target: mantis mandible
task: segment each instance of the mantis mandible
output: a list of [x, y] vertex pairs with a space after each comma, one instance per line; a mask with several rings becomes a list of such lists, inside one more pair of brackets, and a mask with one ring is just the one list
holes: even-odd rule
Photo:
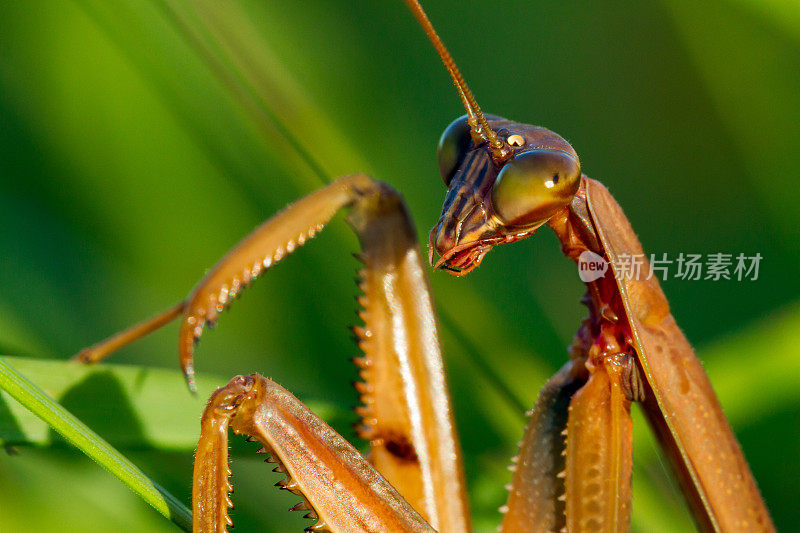
[[[613, 268], [620, 253], [641, 254], [641, 247], [618, 205], [603, 186], [582, 174], [577, 154], [563, 138], [545, 129], [483, 114], [417, 2], [408, 2], [441, 55], [468, 112], [445, 130], [439, 148], [439, 167], [448, 190], [441, 218], [430, 233], [429, 260], [437, 267], [462, 276], [478, 266], [491, 247], [524, 239], [546, 224], [554, 230], [566, 255], [575, 260], [589, 250], [613, 265], [606, 275], [586, 285], [589, 314], [576, 336], [569, 361], [544, 388], [526, 430], [502, 527], [504, 531], [587, 530], [626, 530], [629, 524], [631, 463], [630, 402], [639, 401], [673, 465], [698, 525], [705, 530], [771, 530], [770, 520], [748, 468], [697, 359], [669, 313], [668, 305], [655, 279], [616, 279]], [[188, 383], [193, 384], [192, 350], [205, 325], [213, 323], [233, 298], [258, 275], [318, 233], [336, 211], [346, 206], [362, 245], [363, 328], [355, 329], [366, 356], [358, 361], [364, 382], [356, 385], [363, 399], [361, 436], [371, 441], [369, 462], [285, 390], [257, 375], [236, 378], [214, 395], [207, 406], [195, 467], [195, 530], [224, 531], [228, 519], [227, 428], [256, 437], [288, 476], [282, 486], [304, 497], [297, 509], [308, 509], [319, 521], [312, 530], [351, 531], [425, 530], [462, 531], [470, 529], [460, 457], [438, 346], [432, 305], [411, 222], [400, 197], [394, 190], [363, 175], [344, 177], [296, 203], [263, 224], [221, 260], [188, 298], [160, 316], [80, 354], [90, 362], [181, 316], [180, 355]]]

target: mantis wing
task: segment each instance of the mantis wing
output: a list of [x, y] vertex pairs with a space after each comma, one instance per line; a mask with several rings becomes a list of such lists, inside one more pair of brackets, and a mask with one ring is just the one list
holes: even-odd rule
[[603, 185], [587, 178], [587, 200], [592, 220], [615, 274], [642, 371], [649, 386], [644, 404], [645, 413], [678, 477], [698, 525], [707, 531], [775, 531], [769, 515], [747, 464], [700, 362], [672, 316], [665, 296], [654, 276], [649, 276], [649, 265], [645, 259], [640, 279], [628, 279], [619, 271], [621, 254], [645, 257], [642, 248], [621, 208]]

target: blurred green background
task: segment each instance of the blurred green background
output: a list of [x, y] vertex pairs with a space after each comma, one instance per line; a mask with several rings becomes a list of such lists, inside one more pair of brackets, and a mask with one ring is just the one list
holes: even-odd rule
[[[65, 360], [79, 349], [181, 300], [209, 267], [254, 226], [286, 204], [323, 184], [303, 150], [327, 177], [363, 170], [403, 191], [423, 242], [438, 216], [444, 190], [436, 171], [435, 146], [443, 127], [464, 111], [438, 58], [402, 2], [328, 1], [301, 2], [184, 0], [4, 0], [0, 2], [0, 354]], [[794, 339], [800, 332], [800, 191], [800, 5], [794, 0], [724, 0], [471, 2], [437, 0], [425, 6], [485, 111], [559, 131], [575, 146], [587, 174], [604, 182], [622, 205], [648, 253], [760, 253], [763, 257], [758, 281], [667, 281], [663, 284], [677, 320], [704, 361], [780, 530], [797, 530], [796, 498], [800, 490], [800, 352]], [[529, 407], [548, 375], [558, 368], [586, 310], [577, 303], [583, 288], [550, 231], [490, 253], [479, 270], [459, 280], [438, 272], [431, 278], [437, 305], [447, 316], [442, 338], [478, 531], [494, 531], [510, 474], [505, 468], [522, 433], [523, 415], [490, 383], [473, 352], [494, 369], [506, 388]], [[273, 377], [301, 398], [346, 408], [356, 403], [354, 367], [346, 361], [357, 352], [345, 327], [355, 322], [355, 239], [340, 217], [322, 236], [264, 275], [204, 338], [197, 352], [197, 371], [222, 381], [238, 373], [260, 372]], [[16, 455], [0, 455], [0, 531], [157, 531], [174, 529], [120, 483], [58, 439], [19, 444]], [[193, 437], [167, 446], [136, 430], [152, 412], [124, 409], [112, 384], [106, 387], [82, 386], [59, 396], [158, 482], [189, 504]], [[641, 417], [635, 417], [634, 531], [693, 530], [690, 519]], [[235, 524], [242, 530], [293, 531], [311, 523], [285, 510], [297, 500], [270, 487], [277, 479], [247, 446], [234, 444]], [[175, 324], [114, 356], [114, 363], [177, 368]], [[198, 397], [184, 416], [194, 425], [205, 399]], [[187, 394], [177, 374], [163, 397]], [[351, 415], [335, 425], [349, 437]], [[135, 428], [124, 438], [115, 435], [114, 426]]]

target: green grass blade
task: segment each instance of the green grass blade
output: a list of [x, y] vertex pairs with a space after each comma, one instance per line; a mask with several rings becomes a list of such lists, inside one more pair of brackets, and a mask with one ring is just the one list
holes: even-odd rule
[[[213, 391], [227, 382], [228, 378], [202, 372], [197, 376], [198, 396], [193, 396], [187, 391], [180, 371], [127, 365], [82, 365], [67, 361], [0, 356], [0, 361], [12, 366], [118, 449], [151, 449], [173, 452], [192, 452], [199, 436], [199, 420], [206, 400]], [[16, 402], [10, 402], [0, 391], [0, 444], [11, 445], [56, 446], [63, 442], [47, 423]], [[351, 418], [346, 409], [330, 403], [305, 400], [307, 405], [317, 414], [339, 429], [347, 428]]]
[[[227, 381], [219, 376], [201, 375], [198, 397], [194, 397], [186, 391], [178, 371], [131, 366], [111, 365], [82, 365], [66, 361], [11, 357], [0, 357], [0, 361], [11, 366], [32, 381], [62, 406], [119, 449], [156, 449], [170, 451], [189, 451], [194, 449], [198, 435], [198, 421], [204, 405], [204, 400], [216, 388]], [[0, 442], [9, 445], [51, 446], [64, 443], [49, 425], [19, 403], [9, 401], [4, 408], [0, 392]]]
[[4, 360], [0, 360], [0, 388], [39, 417], [88, 456], [119, 479], [150, 505], [185, 531], [191, 531], [191, 512], [177, 499], [151, 480], [125, 457], [26, 378], [20, 374]]

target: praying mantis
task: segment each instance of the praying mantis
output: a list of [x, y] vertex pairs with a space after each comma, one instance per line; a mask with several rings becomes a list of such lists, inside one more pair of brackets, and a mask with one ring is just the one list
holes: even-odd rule
[[[663, 293], [653, 279], [616, 280], [614, 270], [621, 254], [643, 254], [623, 212], [603, 186], [582, 174], [577, 154], [565, 140], [550, 131], [492, 116], [484, 116], [417, 2], [408, 1], [451, 74], [468, 114], [446, 129], [439, 146], [439, 168], [448, 190], [441, 218], [429, 235], [429, 262], [460, 276], [476, 268], [491, 247], [527, 238], [547, 224], [555, 231], [565, 255], [576, 261], [587, 250], [611, 264], [605, 276], [587, 283], [586, 305], [591, 309], [570, 350], [571, 361], [545, 386], [526, 430], [502, 527], [506, 531], [571, 530], [627, 530], [630, 510], [630, 402], [640, 402], [672, 462], [699, 527], [705, 530], [772, 530], [770, 519], [750, 473], [697, 359], [672, 319]], [[228, 524], [227, 427], [258, 439], [288, 478], [281, 486], [304, 497], [298, 507], [319, 520], [310, 530], [351, 531], [427, 530], [468, 531], [469, 512], [427, 282], [411, 223], [401, 197], [392, 189], [363, 175], [350, 175], [306, 197], [263, 224], [219, 262], [188, 298], [156, 318], [81, 353], [78, 358], [90, 363], [181, 316], [180, 356], [189, 387], [193, 387], [193, 349], [201, 333], [252, 280], [318, 233], [338, 209], [346, 207], [363, 247], [361, 282], [364, 327], [354, 331], [366, 356], [358, 361], [364, 382], [356, 386], [363, 399], [361, 436], [371, 441], [371, 464], [282, 387], [258, 375], [239, 376], [213, 395], [204, 414], [195, 465], [194, 511], [196, 531], [223, 531]]]
[[[548, 117], [540, 119], [538, 114], [534, 113], [530, 113], [526, 115], [510, 111], [506, 112], [506, 106], [493, 103], [492, 108], [502, 110], [504, 115], [518, 117], [527, 121], [554, 125], [554, 129], [562, 132], [569, 133], [571, 137], [576, 135], [572, 125], [566, 127], [558, 121]], [[225, 369], [231, 373], [246, 369], [248, 370], [257, 368], [265, 372], [272, 372], [276, 379], [282, 377], [281, 369], [277, 369], [273, 372], [272, 368], [267, 362], [263, 366], [254, 367], [250, 364], [239, 364], [233, 361], [233, 357], [231, 357], [230, 365]], [[487, 264], [470, 276], [486, 276], [489, 272], [496, 271], [499, 264], [501, 264], [501, 258], [503, 253], [508, 253], [499, 248], [498, 251], [492, 253], [498, 255], [489, 255], [491, 261], [487, 261]], [[598, 172], [595, 165], [592, 163], [591, 158], [583, 160], [586, 170], [592, 175], [599, 175], [604, 173], [608, 178], [612, 180], [616, 179], [618, 182], [624, 179], [617, 176], [613, 176], [611, 172], [607, 169], [603, 172]], [[532, 272], [534, 267], [539, 272], [550, 268], [550, 264], [546, 258], [535, 257], [530, 262], [530, 268]], [[546, 249], [555, 248], [552, 243], [546, 243], [546, 240], [550, 237], [544, 236], [536, 239], [537, 242], [536, 247], [536, 255], [539, 256], [539, 249]], [[437, 215], [431, 213], [424, 216], [415, 216], [417, 222], [423, 225], [429, 225], [430, 222], [434, 221]], [[395, 177], [391, 176], [386, 177], [390, 179], [394, 178], [397, 185], [398, 189], [404, 192], [406, 188], [403, 185], [403, 177], [399, 176]], [[215, 353], [223, 353], [222, 349], [218, 349], [207, 344], [204, 347], [206, 353], [210, 354]], [[227, 334], [229, 326], [235, 318], [231, 317], [226, 319], [225, 325], [222, 329], [222, 334]], [[653, 246], [653, 249], [659, 249], [651, 244], [652, 238], [644, 235], [643, 239], [646, 245], [648, 245], [647, 250], [649, 251]], [[574, 142], [574, 144], [583, 157], [587, 157], [582, 147], [586, 144], [584, 143]], [[628, 209], [633, 208], [635, 213], [635, 205], [631, 206], [633, 202], [629, 200], [620, 202]], [[432, 198], [426, 203], [435, 204], [433, 208], [437, 208], [441, 198], [437, 197], [434, 199]], [[473, 282], [469, 277], [464, 280], [453, 280], [461, 282], [461, 286], [464, 287], [468, 283]], [[285, 196], [283, 201], [287, 201], [300, 195], [296, 192], [289, 196]], [[435, 173], [432, 171], [426, 173], [426, 178], [430, 180], [439, 179], [430, 175]], [[408, 201], [412, 209], [423, 209], [415, 206], [415, 204], [419, 205], [419, 202]], [[564, 321], [570, 324], [565, 327], [570, 331], [567, 335], [571, 335], [573, 327], [571, 321]], [[570, 269], [570, 275], [572, 275], [571, 267], [562, 265], [562, 268], [552, 270], [565, 270]], [[203, 264], [206, 265], [211, 264], [216, 257], [207, 259]], [[530, 241], [518, 246], [533, 246], [533, 238]], [[433, 158], [421, 156], [417, 159], [428, 160], [429, 164]], [[383, 178], [387, 174], [383, 173], [373, 172], [371, 173]], [[452, 109], [450, 114], [454, 116], [458, 114], [458, 110]], [[236, 237], [230, 233], [229, 236], [231, 242], [235, 241]], [[443, 282], [435, 279], [434, 283], [450, 283], [450, 281]], [[478, 91], [479, 94], [484, 94], [487, 92], [484, 88], [483, 90]], [[290, 389], [297, 391], [297, 387], [295, 383]], [[408, 192], [413, 195], [414, 194], [413, 187], [408, 190]], [[257, 299], [257, 296], [249, 296], [249, 300]], [[444, 120], [441, 126], [444, 126], [450, 118]], [[324, 244], [315, 242], [314, 246], [321, 246]], [[108, 328], [112, 330], [118, 326], [112, 325]], [[437, 277], [440, 279], [445, 276], [439, 273]], [[530, 386], [533, 388], [538, 388], [539, 382], [535, 385]], [[564, 298], [571, 301], [575, 298], [565, 297]], [[164, 343], [166, 347], [171, 347], [171, 344]], [[294, 261], [302, 261], [302, 259], [295, 258]], [[612, 189], [616, 192], [619, 188], [619, 187]], [[213, 253], [221, 252], [221, 248]], [[185, 269], [177, 268], [174, 270], [187, 270]], [[448, 38], [450, 40], [457, 41], [457, 39]], [[292, 268], [287, 265], [282, 268]], [[279, 276], [278, 271], [276, 271], [275, 275]], [[442, 298], [436, 298], [441, 302]], [[634, 225], [638, 227], [639, 223]], [[303, 263], [294, 263], [298, 265]], [[456, 107], [454, 102], [453, 107]], [[574, 138], [571, 140], [576, 141]], [[242, 305], [248, 305], [243, 303]], [[498, 483], [503, 484], [500, 481]], [[502, 460], [504, 463], [505, 459]]]

